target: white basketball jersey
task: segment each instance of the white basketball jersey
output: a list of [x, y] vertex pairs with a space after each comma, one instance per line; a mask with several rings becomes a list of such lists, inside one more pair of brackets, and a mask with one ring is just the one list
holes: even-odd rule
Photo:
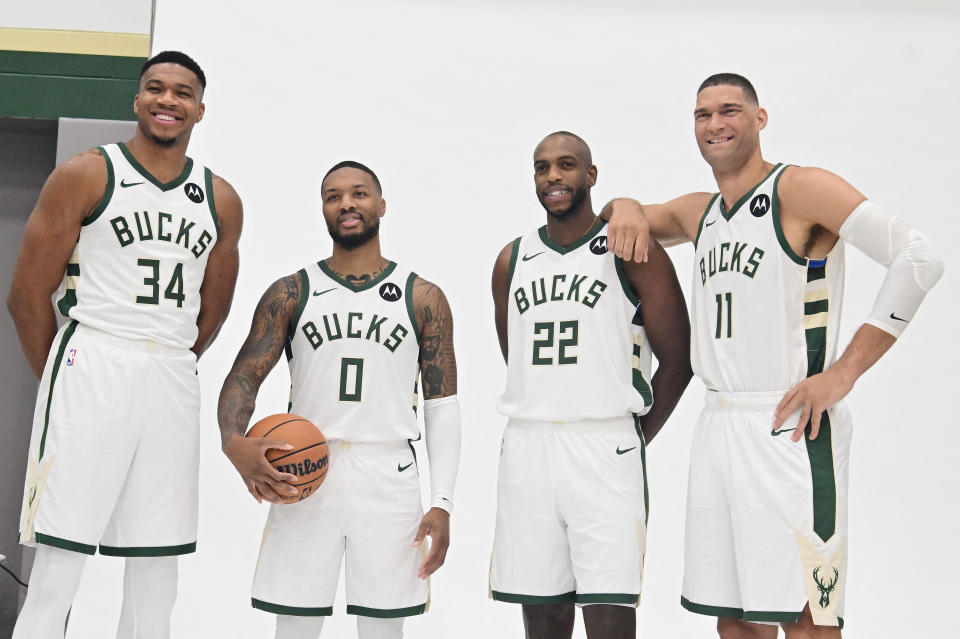
[[498, 401], [498, 410], [509, 417], [543, 421], [571, 421], [617, 417], [630, 413], [645, 414], [654, 400], [648, 382], [652, 356], [645, 337], [639, 303], [624, 274], [622, 262], [608, 251], [604, 220], [599, 219], [581, 239], [565, 247], [550, 241], [545, 226], [513, 242], [510, 265], [507, 331], [509, 351], [505, 392]]
[[380, 275], [365, 284], [356, 285], [340, 278], [321, 261], [299, 271], [301, 294], [298, 311], [291, 326], [286, 349], [291, 377], [291, 396], [290, 411], [315, 422], [328, 439], [339, 439], [357, 443], [385, 443], [419, 438], [415, 407], [416, 380], [419, 370], [419, 331], [414, 314], [412, 287], [417, 275], [391, 262]]
[[107, 184], [103, 197], [96, 208], [83, 222], [77, 243], [66, 270], [64, 281], [55, 297], [60, 314], [102, 331], [124, 338], [150, 340], [170, 346], [188, 348], [193, 346], [197, 337], [196, 321], [200, 306], [200, 291], [209, 254], [218, 237], [219, 223], [214, 202], [211, 172], [188, 157], [182, 173], [170, 183], [161, 183], [136, 160], [123, 143], [97, 147], [107, 165]]
[[692, 368], [710, 390], [733, 392], [781, 391], [830, 366], [835, 359], [844, 274], [843, 242], [839, 241], [824, 260], [812, 260], [796, 255], [783, 236], [776, 184], [786, 166], [779, 164], [727, 211], [719, 193], [712, 199], [701, 220], [695, 245], [692, 312]]

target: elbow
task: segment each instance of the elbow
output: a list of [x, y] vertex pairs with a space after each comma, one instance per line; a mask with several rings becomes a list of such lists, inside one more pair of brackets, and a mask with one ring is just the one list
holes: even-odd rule
[[903, 253], [911, 265], [916, 283], [924, 292], [928, 292], [941, 278], [945, 269], [944, 259], [933, 243], [923, 234], [911, 229], [909, 242]]

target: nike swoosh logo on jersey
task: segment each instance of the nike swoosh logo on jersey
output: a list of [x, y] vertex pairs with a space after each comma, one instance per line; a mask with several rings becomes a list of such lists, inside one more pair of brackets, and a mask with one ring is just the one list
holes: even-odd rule
[[788, 428], [790, 429], [771, 430], [771, 435], [775, 437], [780, 435], [781, 434], [786, 432], [790, 432], [796, 430], [796, 428]]
[[635, 449], [637, 447], [635, 446], [627, 449], [621, 450], [619, 446], [618, 445], [616, 452], [617, 455], [622, 455]]
[[899, 321], [907, 322], [908, 320], [898, 317], [896, 317], [894, 313], [891, 313], [889, 318]]
[[313, 296], [319, 296], [331, 291], [335, 290], [335, 288], [331, 288], [323, 291], [315, 291], [313, 292]]
[[127, 183], [122, 178], [120, 185], [122, 188], [126, 188], [138, 185], [144, 184], [144, 182], [143, 181], [137, 182]]
[[541, 252], [531, 255], [526, 255], [526, 254], [522, 257], [522, 261], [528, 261], [533, 259], [542, 254], [542, 250]]
[[715, 219], [711, 221], [706, 223], [704, 227], [708, 227], [716, 223], [717, 220]]
[[413, 461], [405, 466], [401, 466], [398, 462], [398, 472], [402, 472], [406, 470], [408, 468], [413, 465]]

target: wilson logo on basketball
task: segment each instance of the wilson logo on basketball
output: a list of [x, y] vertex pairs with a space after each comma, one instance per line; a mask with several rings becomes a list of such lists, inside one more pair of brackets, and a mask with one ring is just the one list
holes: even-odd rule
[[386, 301], [398, 301], [402, 296], [401, 289], [396, 284], [388, 282], [382, 285], [379, 290], [379, 293], [382, 299]]
[[199, 204], [203, 202], [205, 198], [203, 191], [201, 190], [199, 186], [193, 183], [187, 183], [184, 187], [185, 193], [189, 199], [195, 203]]
[[328, 463], [328, 456], [325, 455], [315, 461], [308, 458], [296, 463], [274, 465], [275, 469], [279, 471], [296, 475], [302, 477], [314, 473], [327, 467]]
[[608, 252], [607, 236], [598, 236], [591, 240], [589, 247], [591, 252], [596, 255], [602, 255]]

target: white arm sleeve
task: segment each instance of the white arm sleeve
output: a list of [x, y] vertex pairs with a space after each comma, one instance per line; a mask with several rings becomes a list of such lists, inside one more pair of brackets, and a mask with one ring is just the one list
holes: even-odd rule
[[452, 499], [458, 471], [461, 445], [461, 422], [457, 394], [446, 397], [424, 400], [424, 418], [426, 445], [430, 469], [431, 507], [438, 507], [451, 513], [453, 506]]
[[898, 338], [918, 309], [927, 292], [936, 284], [944, 270], [943, 261], [933, 245], [922, 233], [911, 227], [899, 217], [890, 215], [870, 201], [863, 201], [849, 216], [841, 227], [839, 234], [842, 239], [856, 247], [873, 260], [887, 267], [888, 271], [866, 322], [875, 326]]

